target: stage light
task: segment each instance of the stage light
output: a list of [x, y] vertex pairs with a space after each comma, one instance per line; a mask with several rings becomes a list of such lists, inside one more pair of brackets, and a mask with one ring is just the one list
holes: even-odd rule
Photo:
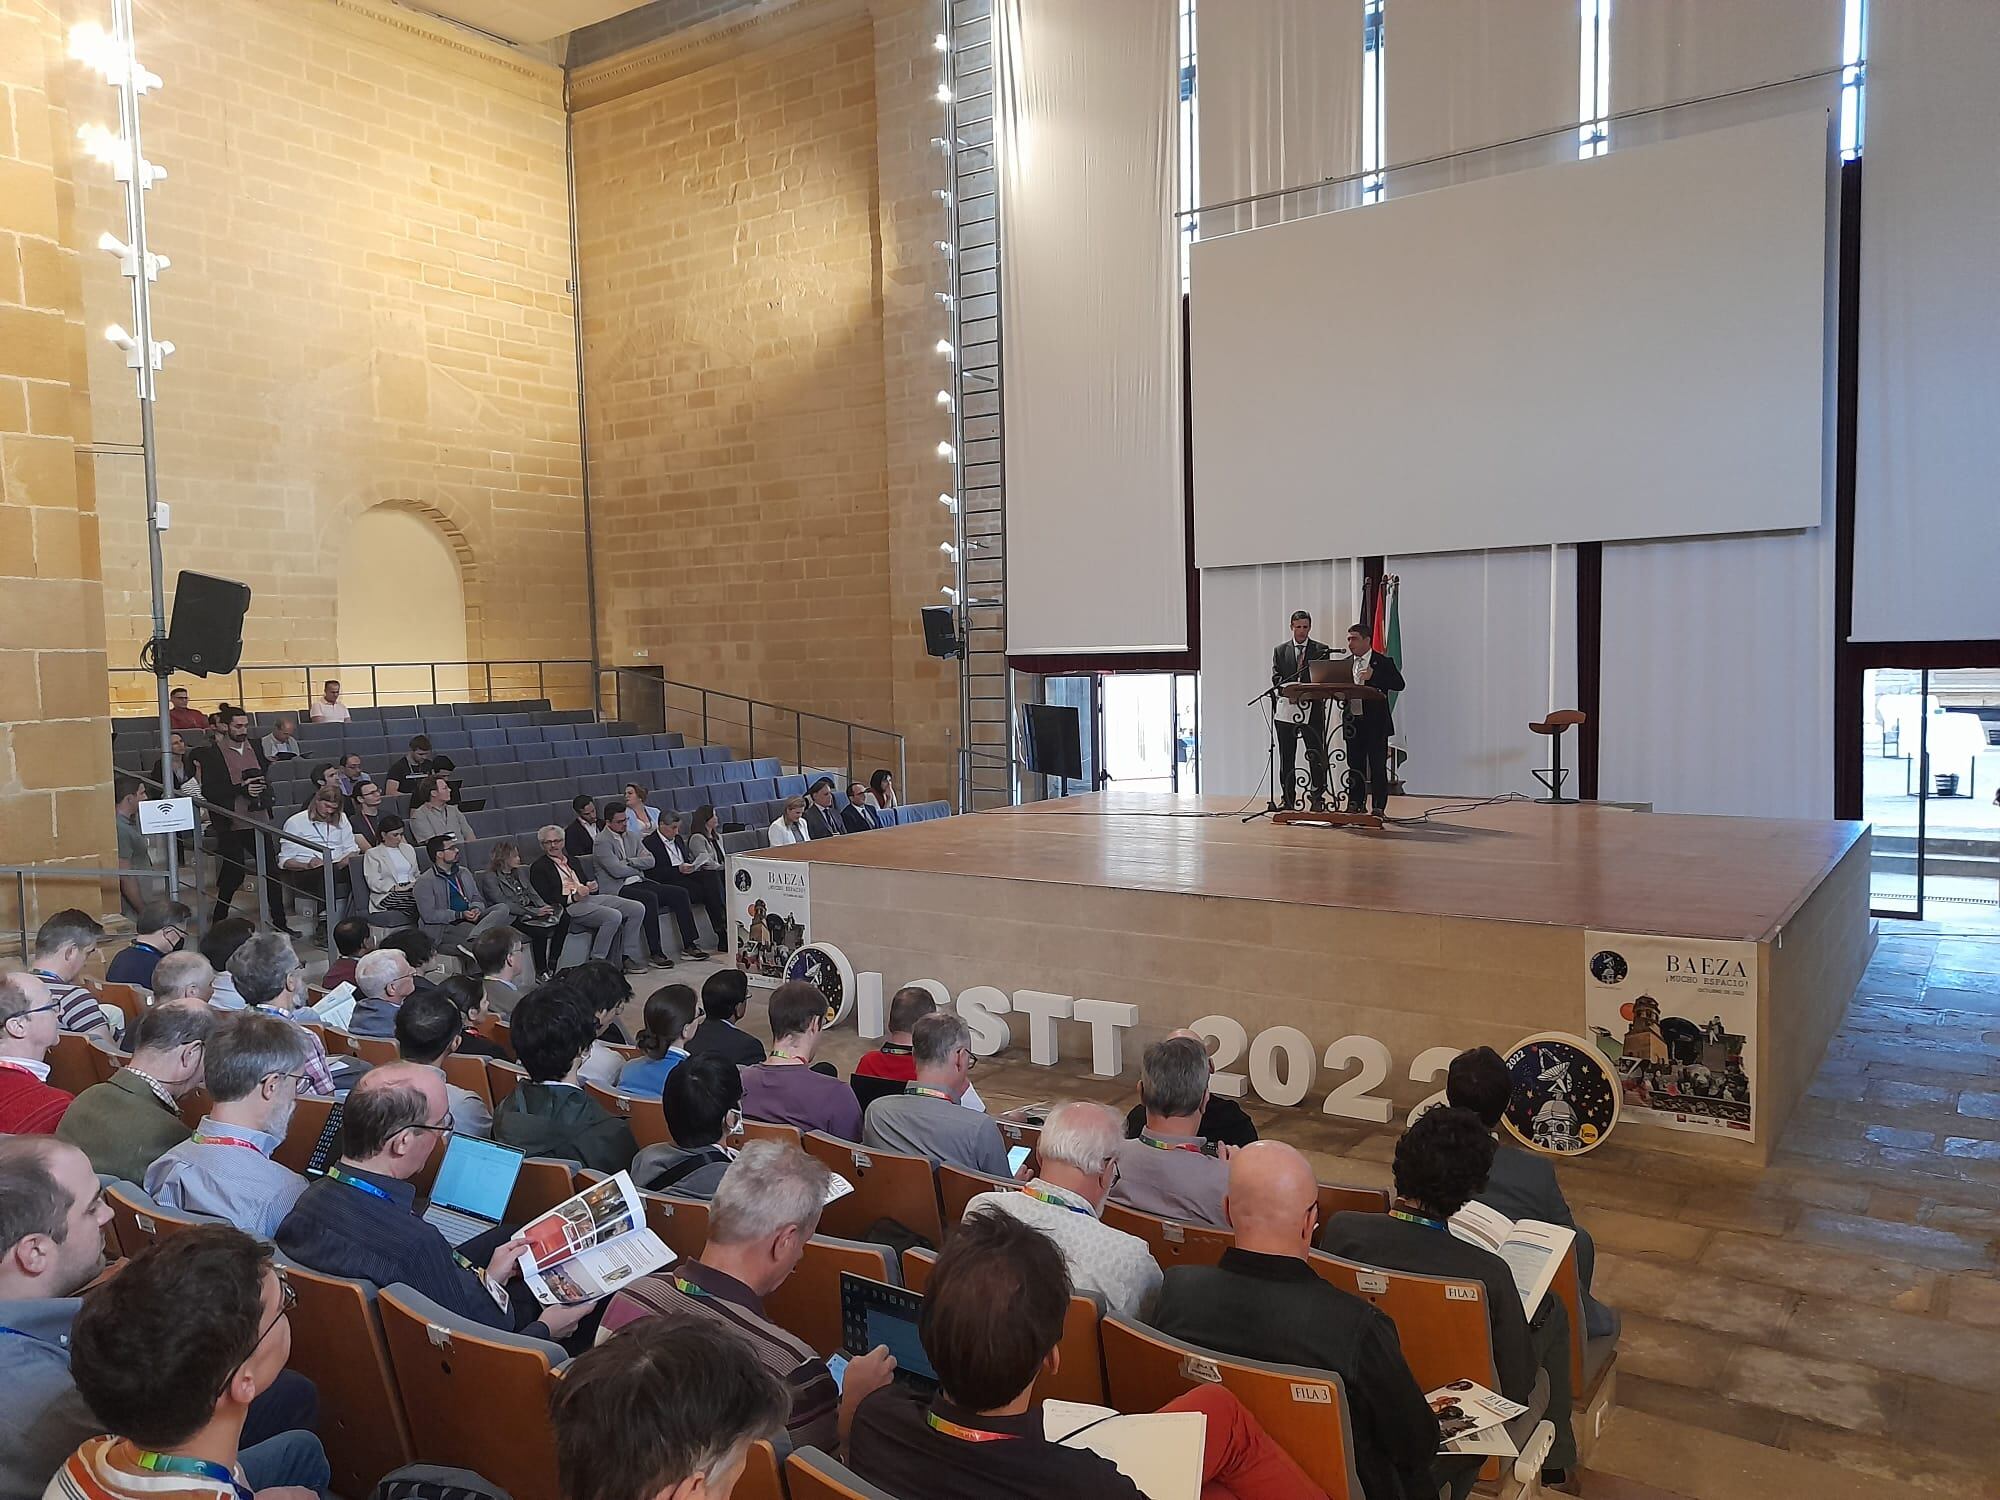
[[955, 358], [955, 349], [949, 339], [940, 339], [935, 347], [937, 353], [949, 359]]
[[947, 37], [944, 33], [937, 33], [934, 38], [933, 45], [935, 50], [941, 53], [948, 51], [949, 45]]
[[940, 389], [936, 395], [936, 404], [950, 410], [953, 406], [953, 398], [949, 390]]
[[942, 203], [945, 207], [949, 208], [954, 200], [950, 189], [936, 189], [934, 194]]
[[955, 307], [955, 299], [950, 292], [939, 292], [933, 294], [940, 304], [949, 311]]
[[950, 586], [941, 586], [940, 593], [955, 605], [959, 597], [956, 590]]
[[955, 461], [957, 455], [954, 446], [948, 441], [941, 441], [937, 446], [937, 455], [939, 459], [949, 463]]
[[952, 103], [952, 93], [948, 84], [940, 82], [935, 97], [939, 103]]
[[96, 247], [122, 258], [132, 253], [129, 247], [112, 232], [106, 231], [101, 234]]
[[947, 259], [955, 259], [955, 248], [951, 242], [944, 240], [935, 240], [934, 247]]
[[90, 121], [78, 127], [77, 136], [86, 154], [99, 163], [108, 166], [117, 166], [129, 153], [122, 150], [119, 137], [103, 125]]
[[951, 563], [956, 563], [959, 555], [958, 550], [951, 541], [942, 541], [939, 545], [939, 550]]
[[951, 513], [955, 515], [958, 509], [957, 501], [955, 497], [947, 493], [940, 493], [937, 498], [939, 503]]
[[104, 332], [105, 339], [116, 346], [129, 352], [136, 348], [135, 339], [120, 325], [115, 323], [107, 326]]
[[942, 136], [936, 136], [931, 139], [931, 144], [939, 149], [944, 155], [949, 156], [954, 154], [955, 148], [952, 141]]

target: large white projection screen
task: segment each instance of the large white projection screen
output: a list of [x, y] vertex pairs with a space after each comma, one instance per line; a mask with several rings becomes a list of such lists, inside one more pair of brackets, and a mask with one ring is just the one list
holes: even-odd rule
[[1412, 553], [1812, 527], [1820, 522], [1829, 141], [1826, 111], [1817, 109], [1570, 163], [1556, 164], [1196, 243], [1191, 268], [1193, 423], [1197, 563], [1204, 568], [1330, 556]]

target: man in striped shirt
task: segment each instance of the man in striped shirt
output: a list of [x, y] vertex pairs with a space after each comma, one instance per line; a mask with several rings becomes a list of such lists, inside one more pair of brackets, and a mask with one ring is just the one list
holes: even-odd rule
[[865, 1396], [890, 1382], [895, 1362], [883, 1346], [851, 1360], [838, 1386], [825, 1363], [808, 1345], [766, 1319], [763, 1300], [791, 1275], [817, 1225], [832, 1174], [798, 1148], [766, 1140], [748, 1143], [725, 1173], [712, 1202], [707, 1241], [699, 1258], [685, 1258], [671, 1268], [647, 1276], [612, 1297], [597, 1334], [600, 1343], [634, 1322], [650, 1317], [700, 1320], [731, 1329], [748, 1343], [765, 1369], [783, 1380], [791, 1403], [780, 1451], [811, 1445], [831, 1453], [845, 1444], [854, 1409]]
[[101, 925], [82, 910], [64, 909], [45, 920], [36, 933], [31, 971], [48, 986], [51, 998], [59, 1005], [58, 1023], [63, 1031], [98, 1034], [108, 1041], [116, 1041], [116, 1032], [104, 1013], [95, 994], [77, 982], [105, 933]]

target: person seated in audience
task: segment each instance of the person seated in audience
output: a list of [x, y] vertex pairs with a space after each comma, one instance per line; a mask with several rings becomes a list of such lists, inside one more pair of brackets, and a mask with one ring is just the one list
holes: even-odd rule
[[327, 967], [322, 980], [323, 987], [330, 990], [344, 983], [353, 983], [357, 962], [373, 945], [373, 931], [363, 917], [350, 916], [335, 924], [332, 935], [337, 956]]
[[[177, 730], [170, 735], [168, 760], [164, 762], [157, 757], [145, 768], [145, 775], [154, 785], [166, 789], [158, 795], [174, 795], [199, 792], [199, 774], [191, 759], [191, 746], [181, 731]], [[153, 794], [153, 787], [148, 787], [147, 794]]]
[[305, 795], [300, 808], [309, 806], [315, 793], [322, 789], [329, 789], [344, 798], [346, 794], [341, 791], [337, 765], [333, 762], [319, 762], [310, 768]]
[[493, 1015], [487, 1005], [481, 980], [468, 973], [447, 978], [428, 993], [446, 997], [456, 1006], [461, 1018], [461, 1033], [458, 1051], [467, 1056], [513, 1061], [511, 1050], [487, 1038], [478, 1028], [480, 1021]]
[[[863, 1400], [853, 1418], [847, 1463], [861, 1477], [895, 1495], [949, 1495], [954, 1500], [1142, 1500], [1144, 1493], [1106, 1457], [1049, 1441], [1034, 1388], [1041, 1375], [1056, 1372], [1072, 1286], [1062, 1254], [1046, 1234], [1007, 1215], [984, 1213], [969, 1217], [945, 1247], [928, 1281], [918, 1325], [919, 1339], [940, 1381], [934, 1397], [886, 1381]], [[1199, 1384], [1160, 1410], [1201, 1414], [1205, 1431], [1200, 1478], [1204, 1496], [1254, 1500], [1326, 1500], [1296, 1463], [1275, 1444], [1238, 1399], [1218, 1384]]]
[[769, 825], [768, 842], [773, 848], [809, 842], [812, 836], [803, 821], [807, 803], [802, 796], [793, 795], [787, 798], [780, 817]]
[[890, 811], [901, 805], [893, 774], [886, 767], [873, 772], [870, 778], [866, 798], [868, 805], [880, 811]]
[[369, 894], [369, 910], [388, 919], [416, 920], [415, 883], [419, 872], [416, 852], [411, 848], [403, 819], [393, 814], [384, 814], [378, 822], [379, 841], [364, 854], [363, 871]]
[[[1259, 1138], [1257, 1127], [1242, 1106], [1232, 1099], [1216, 1095], [1212, 1091], [1206, 1096], [1197, 1132], [1205, 1140], [1233, 1147], [1248, 1145]], [[1142, 1103], [1133, 1106], [1126, 1116], [1125, 1134], [1128, 1139], [1136, 1139], [1146, 1127], [1146, 1108]], [[1201, 1045], [1206, 1056], [1207, 1043], [1198, 1033], [1184, 1028], [1170, 1032], [1168, 1036], [1191, 1038]]]
[[545, 978], [560, 954], [551, 955], [552, 939], [566, 937], [567, 925], [563, 923], [561, 909], [532, 889], [519, 846], [511, 839], [502, 839], [491, 847], [487, 871], [478, 874], [478, 887], [482, 901], [490, 908], [505, 910], [512, 927], [532, 948], [535, 978]]
[[[616, 950], [621, 956], [623, 972], [631, 974], [645, 973], [646, 910], [640, 903], [600, 892], [597, 880], [585, 876], [567, 849], [562, 830], [551, 824], [540, 828], [536, 837], [542, 853], [529, 868], [529, 885], [543, 901], [562, 912], [570, 926], [582, 928], [590, 934], [592, 959], [607, 958]], [[551, 963], [560, 959], [560, 953], [551, 953]]]
[[618, 1048], [628, 1045], [620, 1017], [635, 991], [618, 966], [602, 960], [592, 960], [560, 972], [557, 977], [583, 999], [593, 1019], [594, 1034], [589, 1051], [579, 1071], [579, 1081], [611, 1090], [627, 1058]]
[[[436, 1067], [442, 1076], [444, 1059], [459, 1050], [463, 1032], [463, 1013], [443, 990], [409, 998], [397, 1010], [393, 1029], [401, 1060]], [[446, 1080], [447, 1106], [457, 1133], [490, 1139], [493, 1125], [492, 1109], [480, 1095]]]
[[[177, 1000], [192, 1000], [226, 1013], [231, 1007], [214, 1006], [213, 997], [218, 976], [206, 957], [198, 952], [179, 951], [164, 957], [155, 965], [152, 988], [155, 1005]], [[232, 1009], [241, 1010], [240, 1002]]]
[[231, 917], [210, 924], [199, 945], [200, 954], [210, 964], [213, 975], [210, 1003], [218, 1009], [234, 1010], [243, 1008], [245, 1003], [236, 990], [228, 966], [234, 955], [256, 931], [255, 923], [243, 918]]
[[1322, 1231], [1319, 1248], [1344, 1259], [1385, 1269], [1480, 1282], [1483, 1286], [1500, 1392], [1512, 1401], [1529, 1402], [1539, 1369], [1548, 1373], [1548, 1416], [1556, 1438], [1542, 1470], [1545, 1488], [1569, 1486], [1578, 1455], [1571, 1418], [1570, 1331], [1562, 1300], [1549, 1294], [1532, 1322], [1524, 1314], [1521, 1296], [1509, 1265], [1493, 1252], [1452, 1235], [1447, 1222], [1486, 1185], [1495, 1151], [1494, 1139], [1475, 1113], [1448, 1105], [1429, 1109], [1407, 1128], [1395, 1147], [1393, 1167], [1396, 1198], [1390, 1214], [1345, 1212], [1334, 1214]]
[[357, 1067], [352, 1059], [342, 1059], [337, 1074], [320, 1038], [301, 1023], [320, 1019], [307, 1005], [304, 971], [288, 936], [273, 932], [258, 932], [245, 939], [229, 960], [229, 974], [244, 1005], [297, 1026], [306, 1049], [301, 1092], [324, 1098], [333, 1098]]
[[727, 950], [727, 916], [722, 873], [719, 868], [706, 868], [695, 860], [691, 842], [682, 836], [682, 820], [679, 813], [669, 810], [657, 817], [655, 878], [677, 886], [708, 915], [716, 937], [717, 952]]
[[357, 844], [364, 856], [382, 841], [381, 830], [383, 793], [381, 787], [371, 780], [364, 780], [354, 788], [347, 800], [347, 822]]
[[[561, 1341], [597, 1304], [540, 1308], [526, 1292], [501, 1308], [487, 1289], [488, 1283], [504, 1289], [516, 1273], [527, 1243], [515, 1237], [488, 1249], [484, 1235], [455, 1251], [444, 1235], [419, 1215], [413, 1181], [453, 1127], [443, 1078], [436, 1068], [398, 1061], [372, 1070], [356, 1083], [344, 1105], [340, 1160], [324, 1177], [311, 1182], [277, 1232], [275, 1243], [282, 1253], [313, 1270], [388, 1286], [400, 1281], [468, 1322]], [[483, 1269], [466, 1263], [485, 1256]]]
[[507, 907], [487, 907], [482, 903], [475, 879], [461, 867], [462, 845], [457, 834], [439, 832], [424, 844], [429, 867], [418, 877], [414, 889], [419, 920], [426, 935], [437, 941], [462, 942], [487, 930], [511, 925], [511, 915]]
[[1225, 1355], [1336, 1372], [1346, 1388], [1358, 1475], [1367, 1500], [1434, 1500], [1441, 1481], [1432, 1471], [1440, 1439], [1439, 1425], [1403, 1356], [1395, 1326], [1382, 1311], [1322, 1279], [1307, 1260], [1318, 1223], [1318, 1189], [1311, 1167], [1297, 1150], [1281, 1142], [1261, 1142], [1237, 1151], [1228, 1165], [1227, 1218], [1236, 1240], [1213, 1267], [1176, 1266], [1167, 1272], [1149, 1323], [1164, 1334]]
[[718, 1056], [711, 1054], [690, 1058], [670, 1071], [661, 1091], [662, 1110], [671, 1141], [648, 1146], [639, 1152], [632, 1164], [633, 1181], [643, 1189], [703, 1200], [710, 1199], [736, 1153], [724, 1142], [741, 1128], [742, 1069]]
[[1101, 1297], [1108, 1312], [1130, 1319], [1145, 1316], [1161, 1284], [1161, 1269], [1144, 1240], [1101, 1223], [1097, 1217], [1117, 1172], [1116, 1151], [1122, 1137], [1116, 1112], [1105, 1105], [1080, 1100], [1061, 1103], [1047, 1115], [1035, 1152], [1037, 1174], [1019, 1188], [983, 1193], [969, 1200], [966, 1211], [1004, 1212], [1027, 1222], [1049, 1236], [1064, 1257], [1075, 1290]]
[[1513, 1145], [1499, 1128], [1512, 1094], [1512, 1079], [1504, 1059], [1490, 1046], [1465, 1050], [1454, 1059], [1447, 1073], [1446, 1103], [1475, 1114], [1495, 1138], [1496, 1152], [1485, 1187], [1475, 1194], [1475, 1199], [1514, 1220], [1529, 1219], [1571, 1228], [1576, 1236], [1575, 1254], [1587, 1335], [1593, 1338], [1616, 1337], [1620, 1324], [1617, 1310], [1597, 1301], [1591, 1292], [1594, 1269], [1594, 1244], [1587, 1230], [1577, 1224], [1548, 1157]]
[[377, 950], [393, 950], [403, 954], [413, 973], [414, 986], [413, 993], [425, 993], [437, 987], [438, 960], [439, 946], [418, 926], [395, 929], [378, 939]]
[[748, 978], [739, 969], [718, 969], [704, 980], [700, 991], [703, 1019], [687, 1045], [690, 1055], [717, 1054], [742, 1067], [762, 1062], [766, 1054], [762, 1042], [739, 1027], [748, 1009]]
[[362, 758], [358, 753], [350, 752], [342, 755], [335, 765], [332, 780], [343, 796], [351, 800], [366, 786], [373, 784], [373, 778], [363, 768]]
[[51, 999], [56, 1003], [61, 1030], [115, 1040], [117, 1030], [106, 1016], [97, 996], [77, 981], [105, 935], [100, 923], [84, 912], [70, 907], [50, 916], [36, 929], [30, 971], [47, 985]]
[[355, 983], [359, 996], [346, 1028], [350, 1036], [389, 1038], [395, 1035], [396, 1020], [401, 1006], [416, 990], [416, 974], [402, 949], [384, 944], [357, 961]]
[[208, 721], [205, 715], [191, 707], [189, 689], [176, 687], [170, 691], [169, 728], [175, 731], [206, 731]]
[[253, 1404], [284, 1376], [292, 1345], [288, 1314], [293, 1298], [273, 1266], [271, 1248], [231, 1226], [200, 1224], [151, 1245], [86, 1298], [74, 1324], [70, 1366], [76, 1389], [109, 1433], [86, 1439], [62, 1466], [45, 1493], [52, 1500], [158, 1500], [165, 1492], [190, 1500], [239, 1500], [256, 1485], [281, 1495], [325, 1495], [332, 1477], [325, 1452], [314, 1434], [299, 1430], [265, 1442], [260, 1456], [246, 1451]]
[[136, 922], [137, 932], [132, 942], [112, 958], [105, 971], [106, 983], [128, 984], [151, 990], [154, 968], [161, 958], [180, 949], [192, 929], [194, 913], [186, 904], [156, 897], [143, 907]]
[[606, 804], [593, 845], [593, 862], [601, 879], [619, 884], [619, 895], [639, 901], [649, 909], [648, 934], [663, 945], [652, 955], [656, 967], [672, 967], [672, 960], [666, 956], [662, 913], [670, 912], [679, 931], [683, 956], [704, 961], [711, 955], [700, 948], [690, 900], [685, 890], [650, 878], [657, 861], [631, 826], [628, 812], [622, 804]]
[[849, 832], [865, 832], [887, 826], [874, 807], [866, 801], [866, 787], [859, 781], [849, 783], [846, 794], [846, 803], [841, 809], [842, 826]]
[[[0, 1500], [39, 1500], [68, 1455], [108, 1425], [90, 1409], [73, 1378], [71, 1350], [83, 1292], [105, 1270], [104, 1231], [112, 1216], [101, 1186], [82, 1151], [48, 1137], [0, 1138], [0, 1323], [14, 1334], [0, 1340]], [[307, 1443], [318, 1402], [311, 1381], [287, 1371], [253, 1402], [244, 1429], [241, 1459], [247, 1484], [255, 1490], [315, 1476], [292, 1465], [301, 1452], [310, 1459], [317, 1442]], [[133, 1267], [153, 1253], [134, 1258]]]
[[711, 1201], [707, 1240], [700, 1255], [634, 1281], [609, 1299], [598, 1335], [600, 1345], [643, 1318], [692, 1321], [729, 1329], [755, 1348], [765, 1368], [781, 1374], [790, 1398], [784, 1433], [773, 1440], [781, 1452], [809, 1445], [832, 1453], [844, 1442], [855, 1410], [863, 1398], [890, 1380], [895, 1364], [884, 1347], [850, 1360], [837, 1385], [823, 1359], [801, 1340], [767, 1320], [763, 1301], [792, 1274], [817, 1226], [831, 1173], [798, 1148], [772, 1141], [752, 1141], [730, 1165]]
[[816, 986], [806, 981], [786, 981], [773, 990], [766, 1011], [774, 1038], [766, 1061], [744, 1068], [743, 1112], [751, 1119], [794, 1126], [802, 1132], [818, 1130], [843, 1141], [860, 1141], [862, 1112], [853, 1088], [834, 1075], [813, 1070], [812, 1062], [826, 1022], [826, 998]]
[[750, 1444], [782, 1435], [791, 1404], [784, 1384], [763, 1363], [756, 1348], [725, 1325], [703, 1321], [643, 1319], [618, 1338], [591, 1349], [566, 1366], [550, 1400], [560, 1492], [568, 1500], [728, 1500], [744, 1470]]
[[441, 777], [457, 768], [450, 756], [434, 754], [429, 736], [419, 734], [409, 741], [405, 755], [392, 762], [386, 774], [384, 789], [387, 795], [396, 795], [410, 785], [428, 777]]
[[[878, 1080], [879, 1084], [855, 1085], [856, 1095], [866, 1103], [885, 1094], [900, 1091], [892, 1085], [907, 1084], [916, 1078], [912, 1033], [915, 1023], [938, 1010], [936, 999], [926, 987], [913, 985], [900, 988], [890, 1000], [887, 1018], [887, 1032], [877, 1047], [859, 1058], [853, 1070], [854, 1078]], [[986, 1106], [969, 1080], [960, 1105], [983, 1114]]]
[[246, 1011], [219, 1017], [205, 1051], [205, 1084], [213, 1103], [189, 1139], [168, 1149], [145, 1171], [142, 1187], [163, 1208], [218, 1217], [259, 1238], [270, 1239], [307, 1185], [303, 1177], [272, 1159], [290, 1127], [306, 1052], [302, 1029], [260, 1012]]
[[588, 1002], [560, 979], [538, 987], [517, 1005], [509, 1035], [517, 1057], [528, 1076], [494, 1111], [493, 1138], [532, 1155], [566, 1159], [608, 1174], [629, 1168], [638, 1149], [627, 1120], [606, 1110], [582, 1089], [577, 1074], [594, 1038], [595, 1024]]
[[[696, 808], [686, 821], [688, 858], [698, 870], [714, 872], [718, 877], [724, 872], [725, 862], [720, 842], [720, 821], [712, 804], [702, 804]], [[726, 933], [718, 931], [718, 949], [727, 950]]]
[[85, 1152], [97, 1173], [138, 1184], [154, 1160], [190, 1135], [179, 1114], [179, 1099], [203, 1085], [204, 1048], [219, 1014], [205, 1004], [183, 1000], [146, 1008], [133, 1028], [131, 1059], [108, 1080], [84, 1089], [66, 1111], [55, 1134]]
[[587, 858], [593, 854], [595, 840], [600, 824], [595, 799], [587, 794], [579, 794], [572, 799], [573, 820], [564, 831], [565, 850], [572, 859]]
[[969, 1027], [958, 1015], [939, 1011], [917, 1022], [912, 1032], [915, 1079], [899, 1094], [877, 1099], [866, 1108], [862, 1138], [866, 1146], [926, 1156], [935, 1164], [943, 1162], [991, 1176], [1010, 1177], [1006, 1145], [998, 1126], [985, 1115], [961, 1106], [976, 1061]]
[[289, 715], [277, 717], [272, 731], [263, 738], [262, 747], [267, 761], [300, 757], [301, 748], [297, 740], [297, 720]]
[[74, 1099], [71, 1094], [50, 1084], [47, 1055], [59, 1040], [58, 1007], [43, 980], [27, 972], [0, 972], [0, 1134], [52, 1135]]
[[832, 777], [821, 776], [809, 786], [803, 824], [810, 839], [818, 839], [842, 835], [847, 831], [835, 805], [835, 789]]
[[623, 1062], [614, 1084], [620, 1092], [649, 1097], [658, 1095], [671, 1071], [690, 1055], [686, 1044], [695, 1032], [698, 1004], [695, 990], [686, 984], [665, 984], [645, 1000], [644, 1024], [635, 1041], [643, 1056]]
[[[335, 902], [340, 904], [351, 887], [351, 869], [362, 855], [342, 808], [343, 800], [337, 789], [322, 786], [314, 792], [305, 808], [287, 818], [283, 826], [286, 836], [279, 849], [279, 865], [292, 889], [308, 899], [324, 900], [325, 888], [323, 870], [329, 863], [334, 869]], [[328, 851], [323, 854], [301, 840], [308, 840]]]
[[[138, 817], [144, 787], [137, 777], [122, 774], [114, 777], [114, 809], [119, 869], [150, 872], [156, 868], [152, 839], [140, 829]], [[142, 917], [145, 907], [157, 898], [158, 886], [134, 873], [118, 877], [122, 915], [136, 923]]]
[[473, 843], [475, 836], [463, 812], [452, 803], [452, 786], [440, 775], [418, 782], [411, 796], [412, 811], [407, 821], [408, 835], [414, 843], [426, 846], [432, 838], [447, 834], [465, 844]]
[[309, 711], [309, 718], [315, 723], [348, 723], [351, 718], [348, 708], [341, 700], [341, 685], [339, 681], [330, 679], [324, 683], [321, 697], [315, 700]]
[[1223, 1204], [1229, 1178], [1226, 1151], [1205, 1140], [1198, 1131], [1211, 1071], [1204, 1047], [1193, 1037], [1173, 1036], [1151, 1044], [1143, 1053], [1140, 1092], [1147, 1122], [1140, 1135], [1119, 1148], [1119, 1180], [1109, 1194], [1113, 1203], [1173, 1220], [1225, 1227]]
[[656, 865], [665, 862], [658, 841], [658, 835], [663, 815], [658, 807], [650, 805], [651, 790], [637, 783], [626, 783], [623, 789], [623, 798], [630, 828], [655, 856]]
[[507, 926], [492, 928], [479, 933], [464, 945], [477, 965], [484, 1002], [493, 1013], [508, 1019], [525, 992], [524, 983], [530, 978], [527, 942], [518, 928]]

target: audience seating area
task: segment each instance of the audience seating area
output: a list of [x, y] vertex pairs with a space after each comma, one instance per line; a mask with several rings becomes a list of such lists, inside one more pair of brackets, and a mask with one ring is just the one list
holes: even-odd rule
[[[477, 838], [463, 856], [469, 869], [484, 870], [492, 843], [512, 838], [530, 862], [537, 854], [533, 837], [540, 826], [571, 822], [575, 795], [618, 800], [629, 781], [647, 788], [652, 806], [685, 814], [711, 804], [722, 822], [724, 852], [737, 853], [768, 846], [768, 825], [782, 815], [787, 797], [801, 795], [820, 774], [843, 780], [841, 771], [804, 768], [787, 774], [778, 758], [737, 759], [730, 746], [687, 746], [680, 734], [642, 734], [629, 722], [601, 721], [589, 710], [552, 710], [545, 699], [519, 702], [442, 704], [355, 710], [349, 724], [315, 724], [298, 715], [299, 756], [272, 765], [273, 821], [280, 822], [306, 804], [314, 767], [354, 753], [378, 783], [415, 735], [426, 735], [435, 754], [453, 761], [450, 778], [462, 784], [461, 801], [484, 803], [466, 816]], [[146, 772], [158, 758], [157, 718], [114, 720], [114, 762], [121, 771]], [[950, 814], [948, 803], [934, 802], [892, 809], [894, 824], [919, 822]], [[410, 786], [384, 801], [383, 810], [408, 817]], [[252, 734], [261, 740], [278, 716], [257, 715]]]

